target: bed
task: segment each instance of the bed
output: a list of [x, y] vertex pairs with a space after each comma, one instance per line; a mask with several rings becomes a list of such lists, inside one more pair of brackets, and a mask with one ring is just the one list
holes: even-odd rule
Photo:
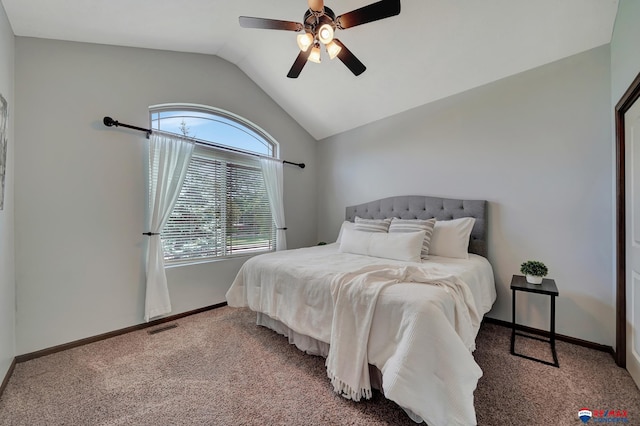
[[[482, 316], [490, 310], [496, 298], [493, 270], [487, 259], [486, 229], [487, 225], [486, 200], [460, 200], [423, 196], [401, 196], [387, 198], [349, 207], [337, 241], [326, 245], [264, 254], [251, 258], [244, 264], [226, 295], [230, 307], [248, 307], [257, 313], [257, 323], [284, 335], [303, 352], [326, 357], [328, 376], [336, 391], [347, 398], [357, 400], [370, 397], [370, 388], [380, 389], [385, 397], [397, 403], [417, 423], [424, 421], [431, 426], [476, 424], [473, 393], [482, 374], [472, 355]], [[367, 224], [412, 223], [435, 222], [431, 230], [431, 253], [424, 255], [428, 231], [393, 233], [393, 226], [386, 232], [365, 232]]]

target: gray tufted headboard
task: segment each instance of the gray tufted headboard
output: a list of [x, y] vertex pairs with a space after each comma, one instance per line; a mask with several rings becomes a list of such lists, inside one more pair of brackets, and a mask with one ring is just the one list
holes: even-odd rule
[[395, 217], [403, 219], [428, 219], [434, 217], [438, 220], [447, 220], [473, 216], [476, 220], [471, 235], [469, 245], [469, 251], [487, 258], [487, 217], [486, 210], [487, 202], [483, 200], [462, 200], [425, 196], [396, 196], [373, 201], [355, 206], [346, 207], [346, 219], [353, 222], [356, 216], [368, 219], [381, 219]]

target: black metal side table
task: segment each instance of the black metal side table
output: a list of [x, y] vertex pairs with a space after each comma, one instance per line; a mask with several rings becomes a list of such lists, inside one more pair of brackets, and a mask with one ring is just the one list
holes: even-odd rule
[[[555, 299], [559, 294], [555, 281], [551, 279], [543, 279], [542, 284], [531, 284], [527, 282], [525, 277], [521, 275], [513, 275], [510, 287], [512, 291], [512, 322], [511, 345], [510, 352], [511, 354], [552, 366], [559, 367], [555, 344]], [[550, 305], [551, 309], [550, 318], [550, 330], [549, 332], [550, 338], [546, 339], [516, 332], [516, 291], [521, 291], [546, 295], [550, 296]], [[515, 353], [515, 335], [550, 343], [552, 353], [554, 362], [553, 363], [521, 354]]]

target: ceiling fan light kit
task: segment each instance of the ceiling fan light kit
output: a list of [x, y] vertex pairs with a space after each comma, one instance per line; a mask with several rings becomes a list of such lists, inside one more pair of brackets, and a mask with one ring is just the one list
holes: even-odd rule
[[306, 32], [297, 36], [297, 42], [300, 52], [286, 77], [297, 79], [307, 61], [321, 63], [321, 55], [320, 44], [324, 45], [330, 59], [339, 58], [356, 77], [367, 69], [344, 44], [334, 37], [337, 29], [342, 30], [400, 14], [400, 0], [382, 0], [338, 16], [329, 8], [324, 5], [324, 0], [308, 0], [308, 8], [304, 15], [303, 23], [263, 18], [240, 16], [239, 21], [240, 25], [245, 28], [271, 29], [300, 32], [304, 30]]

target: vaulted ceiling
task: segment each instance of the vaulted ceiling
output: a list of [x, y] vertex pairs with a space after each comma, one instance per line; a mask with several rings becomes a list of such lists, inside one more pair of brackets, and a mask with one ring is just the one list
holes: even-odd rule
[[[24, 36], [210, 54], [219, 56], [237, 65], [316, 139], [321, 139], [404, 111], [610, 42], [619, 0], [403, 0], [400, 15], [337, 32], [337, 36], [368, 68], [357, 78], [338, 59], [330, 60], [325, 54], [321, 64], [308, 63], [297, 80], [285, 77], [299, 51], [295, 32], [241, 28], [237, 20], [240, 15], [270, 18], [302, 22], [307, 6], [307, 0], [115, 0], [1, 0], [16, 36]], [[374, 2], [374, 0], [325, 0], [325, 4], [338, 15]]]

